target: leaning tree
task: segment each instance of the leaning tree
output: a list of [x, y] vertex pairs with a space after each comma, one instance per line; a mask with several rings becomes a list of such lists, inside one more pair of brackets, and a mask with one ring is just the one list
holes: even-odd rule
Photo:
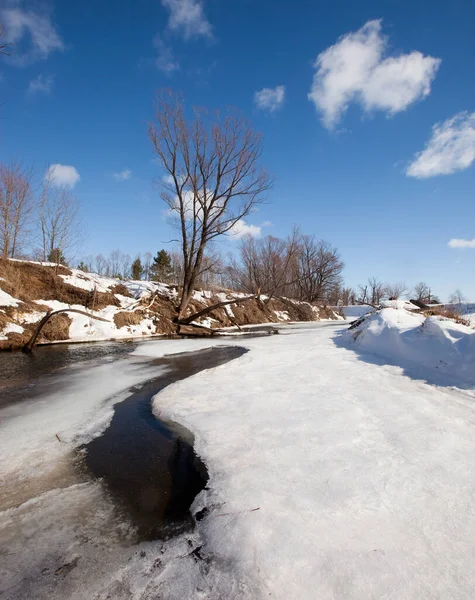
[[188, 116], [181, 96], [169, 91], [160, 95], [155, 105], [155, 120], [149, 124], [149, 135], [161, 164], [166, 174], [162, 181], [161, 195], [178, 230], [183, 263], [182, 293], [178, 309], [178, 322], [183, 322], [195, 287], [205, 266], [206, 249], [215, 239], [230, 233], [238, 227], [239, 222], [255, 210], [256, 206], [264, 201], [266, 192], [270, 189], [271, 181], [261, 166], [262, 138], [234, 109], [227, 110], [225, 114], [211, 113], [203, 109], [193, 109]]

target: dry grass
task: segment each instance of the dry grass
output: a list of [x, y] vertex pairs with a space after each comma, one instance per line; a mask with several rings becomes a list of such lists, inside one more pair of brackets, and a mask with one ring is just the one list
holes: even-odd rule
[[452, 309], [449, 309], [441, 306], [425, 310], [421, 313], [426, 317], [433, 316], [438, 316], [450, 319], [454, 321], [459, 324], [466, 326], [471, 327], [470, 321]]
[[72, 322], [72, 319], [63, 313], [51, 317], [41, 331], [40, 337], [38, 341], [43, 342], [62, 340], [69, 339], [69, 329]]
[[119, 283], [115, 285], [110, 288], [110, 292], [113, 294], [117, 294], [128, 297], [133, 298], [133, 296], [128, 289], [124, 284]]
[[127, 311], [122, 311], [114, 314], [114, 322], [117, 328], [121, 328], [127, 326], [133, 325], [137, 325], [143, 320], [145, 316], [142, 311], [133, 311], [135, 312]]
[[72, 274], [69, 270], [63, 267], [58, 268], [60, 273], [56, 275], [56, 267], [51, 267], [25, 262], [20, 262], [0, 259], [0, 276], [5, 280], [1, 282], [2, 289], [14, 297], [26, 303], [41, 299], [46, 300], [57, 300], [66, 304], [77, 304], [91, 309], [98, 310], [109, 305], [120, 306], [119, 300], [111, 293], [96, 292], [84, 290], [65, 283], [60, 274]]

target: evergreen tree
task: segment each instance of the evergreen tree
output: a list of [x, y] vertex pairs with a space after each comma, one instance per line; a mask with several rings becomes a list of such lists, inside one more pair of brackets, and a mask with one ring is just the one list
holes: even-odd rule
[[172, 267], [170, 254], [166, 250], [162, 249], [157, 254], [154, 258], [150, 270], [152, 275], [151, 279], [155, 281], [159, 281], [166, 282], [170, 279], [172, 271]]
[[82, 261], [78, 264], [77, 269], [87, 273], [89, 270], [87, 266], [84, 262], [85, 261]]
[[66, 260], [60, 248], [53, 248], [49, 253], [47, 259], [48, 262], [59, 264], [67, 265]]
[[142, 265], [140, 257], [137, 257], [133, 262], [131, 267], [132, 279], [135, 280], [139, 280], [141, 279], [144, 272], [144, 269]]

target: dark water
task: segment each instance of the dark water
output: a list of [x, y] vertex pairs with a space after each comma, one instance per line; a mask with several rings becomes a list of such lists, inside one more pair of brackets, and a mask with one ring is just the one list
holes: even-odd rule
[[112, 496], [121, 506], [137, 529], [140, 539], [153, 539], [174, 534], [193, 524], [189, 509], [195, 497], [206, 485], [208, 478], [206, 468], [193, 449], [193, 440], [190, 433], [174, 424], [162, 422], [152, 414], [151, 398], [168, 385], [203, 370], [221, 365], [244, 354], [246, 349], [238, 347], [216, 347], [193, 353], [188, 353], [154, 361], [158, 365], [168, 368], [166, 372], [155, 379], [135, 389], [130, 397], [115, 405], [112, 421], [103, 435], [93, 440], [84, 447], [85, 454], [84, 461], [89, 471], [97, 478], [101, 478]]
[[7, 405], [30, 399], [47, 391], [51, 392], [56, 384], [55, 377], [60, 372], [68, 367], [91, 361], [95, 364], [105, 360], [109, 361], [124, 357], [136, 348], [137, 342], [100, 342], [80, 344], [60, 344], [48, 346], [36, 347], [32, 353], [27, 354], [20, 352], [0, 352], [0, 408]]

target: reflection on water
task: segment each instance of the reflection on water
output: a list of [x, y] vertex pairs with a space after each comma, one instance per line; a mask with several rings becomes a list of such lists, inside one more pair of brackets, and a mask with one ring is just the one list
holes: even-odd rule
[[167, 368], [165, 373], [135, 390], [129, 398], [115, 405], [112, 421], [103, 435], [93, 440], [84, 447], [86, 465], [94, 476], [102, 479], [111, 494], [123, 507], [136, 527], [141, 539], [151, 539], [172, 534], [191, 524], [189, 508], [195, 497], [205, 486], [208, 478], [205, 466], [194, 451], [190, 434], [173, 424], [168, 424], [156, 418], [152, 413], [151, 398], [169, 384], [209, 368], [221, 365], [242, 355], [246, 350], [239, 347], [216, 347], [193, 353], [159, 359], [155, 363]]
[[87, 361], [94, 361], [94, 366], [103, 361], [110, 361], [126, 355], [136, 349], [137, 343], [125, 342], [99, 342], [83, 344], [60, 344], [35, 348], [33, 352], [28, 354], [20, 352], [0, 352], [0, 408], [10, 404], [29, 399], [45, 391], [54, 381], [54, 375], [66, 367], [78, 365]]

